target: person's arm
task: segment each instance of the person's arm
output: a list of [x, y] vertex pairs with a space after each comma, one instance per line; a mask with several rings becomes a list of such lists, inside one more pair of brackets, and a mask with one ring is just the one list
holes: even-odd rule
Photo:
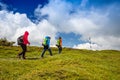
[[27, 38], [27, 44], [31, 45], [30, 44], [30, 42], [28, 40], [28, 35]]

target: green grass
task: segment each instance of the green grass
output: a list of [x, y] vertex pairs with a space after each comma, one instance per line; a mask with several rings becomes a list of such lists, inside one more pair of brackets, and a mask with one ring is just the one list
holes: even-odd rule
[[110, 50], [95, 51], [87, 50], [80, 50], [67, 48], [63, 48], [63, 50], [62, 54], [58, 54], [58, 52], [57, 48], [52, 48], [53, 56], [50, 56], [48, 52], [46, 52], [43, 59], [39, 57], [41, 53], [43, 48], [35, 47], [28, 47], [28, 51], [26, 54], [26, 60], [24, 60], [16, 58], [17, 54], [21, 51], [20, 47], [4, 47], [0, 46], [0, 80], [119, 80], [120, 78], [120, 51]]

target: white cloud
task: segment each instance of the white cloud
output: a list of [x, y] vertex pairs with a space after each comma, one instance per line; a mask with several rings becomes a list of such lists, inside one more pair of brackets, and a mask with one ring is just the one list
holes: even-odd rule
[[[101, 8], [97, 8], [91, 7], [91, 9], [87, 10], [75, 9], [75, 11], [73, 10], [73, 13], [69, 13], [72, 11], [71, 9], [74, 9], [74, 5], [72, 5], [63, 1], [57, 0], [59, 1], [51, 0], [50, 3], [41, 9], [39, 10], [42, 15], [47, 14], [49, 16], [48, 21], [54, 25], [57, 25], [55, 26], [58, 32], [63, 32], [67, 33], [72, 32], [76, 34], [82, 35], [83, 36], [79, 39], [85, 40], [84, 41], [88, 39], [88, 37], [91, 37], [92, 39], [92, 43], [93, 43], [103, 46], [98, 48], [105, 49], [120, 49], [120, 31], [120, 26], [119, 28], [120, 23], [118, 21], [120, 21], [119, 19], [120, 15], [116, 13], [120, 12], [120, 8], [115, 9], [113, 9], [117, 7], [120, 6], [115, 4], [108, 6], [106, 6], [105, 10], [104, 7], [100, 9]], [[81, 5], [82, 7], [86, 6], [86, 5], [88, 1], [86, 0], [87, 1], [82, 1]], [[116, 19], [119, 20], [116, 22], [115, 18]], [[113, 19], [114, 17], [115, 19]], [[114, 13], [113, 11], [114, 10]]]
[[[0, 13], [0, 37], [6, 37], [10, 40], [16, 41], [16, 39], [19, 35], [23, 34], [25, 30], [28, 30], [30, 33], [29, 40], [30, 38], [31, 44], [36, 45], [40, 45], [41, 42], [45, 35], [50, 35], [52, 38], [52, 45], [55, 44], [55, 37], [57, 32], [61, 32], [68, 33], [72, 32], [76, 34], [82, 35], [83, 36], [79, 38], [84, 41], [88, 41], [88, 38], [91, 37], [91, 39], [92, 45], [94, 49], [116, 49], [120, 50], [120, 27], [119, 28], [120, 22], [120, 16], [118, 13], [120, 12], [120, 8], [114, 9], [117, 7], [119, 7], [119, 5], [113, 4], [104, 9], [105, 8], [100, 9], [92, 7], [88, 11], [86, 10], [76, 9], [73, 7], [75, 6], [70, 3], [68, 3], [63, 0], [50, 0], [50, 2], [42, 8], [41, 9], [40, 4], [35, 10], [35, 15], [39, 18], [44, 15], [48, 15], [48, 19], [47, 20], [43, 19], [42, 21], [37, 24], [35, 24], [28, 19], [26, 15], [27, 14], [23, 14], [17, 13], [13, 14], [13, 12], [9, 12], [5, 10], [1, 10]], [[85, 48], [89, 49], [89, 43], [84, 43], [86, 44], [79, 44], [74, 46], [74, 48]], [[86, 6], [87, 2], [87, 0], [86, 1], [81, 3], [82, 8], [83, 7]]]
[[52, 45], [55, 41], [55, 38], [54, 37], [56, 33], [56, 30], [53, 25], [48, 22], [47, 20], [43, 20], [42, 22], [39, 22], [39, 24], [35, 24], [30, 21], [27, 17], [26, 14], [22, 14], [18, 13], [13, 14], [13, 12], [8, 12], [4, 10], [3, 10], [1, 11], [0, 12], [0, 38], [6, 37], [8, 39], [16, 42], [18, 36], [23, 35], [25, 31], [29, 31], [30, 34], [29, 39], [31, 43], [31, 45], [38, 45], [40, 46], [44, 37], [47, 35], [51, 36], [52, 38], [51, 43], [52, 41]]
[[100, 46], [96, 44], [85, 43], [83, 44], [74, 45], [73, 48], [78, 49], [86, 49], [93, 50], [97, 50], [101, 49], [102, 46]]
[[35, 9], [35, 14], [38, 16], [48, 15], [48, 17], [49, 15], [48, 20], [51, 24], [56, 25], [57, 28], [61, 23], [62, 26], [63, 22], [67, 22], [66, 21], [69, 17], [69, 12], [72, 8], [72, 7], [69, 3], [69, 6], [66, 2], [59, 0], [50, 0], [49, 4], [46, 5], [42, 8], [40, 8], [40, 4], [36, 10]]

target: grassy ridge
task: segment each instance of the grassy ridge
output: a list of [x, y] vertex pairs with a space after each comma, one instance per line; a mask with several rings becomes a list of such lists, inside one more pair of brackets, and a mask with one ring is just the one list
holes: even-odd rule
[[58, 54], [57, 48], [52, 48], [53, 56], [50, 56], [48, 52], [46, 52], [43, 59], [40, 58], [40, 55], [42, 51], [42, 48], [34, 47], [28, 47], [28, 51], [26, 54], [26, 60], [24, 60], [16, 58], [16, 55], [22, 50], [18, 47], [0, 47], [0, 80], [119, 80], [120, 78], [120, 67], [119, 69], [120, 63], [120, 51], [110, 50], [97, 51], [85, 50], [78, 50], [66, 48], [64, 48], [62, 54]]

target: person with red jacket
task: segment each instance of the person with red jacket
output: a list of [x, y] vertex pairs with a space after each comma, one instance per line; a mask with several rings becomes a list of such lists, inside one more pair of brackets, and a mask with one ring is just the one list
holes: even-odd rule
[[30, 42], [28, 40], [28, 35], [29, 35], [28, 31], [25, 31], [24, 35], [23, 36], [23, 43], [21, 44], [20, 45], [22, 49], [22, 52], [18, 54], [19, 59], [22, 55], [23, 60], [24, 59], [27, 59], [25, 58], [25, 54], [27, 50], [27, 44], [31, 45], [30, 44]]

